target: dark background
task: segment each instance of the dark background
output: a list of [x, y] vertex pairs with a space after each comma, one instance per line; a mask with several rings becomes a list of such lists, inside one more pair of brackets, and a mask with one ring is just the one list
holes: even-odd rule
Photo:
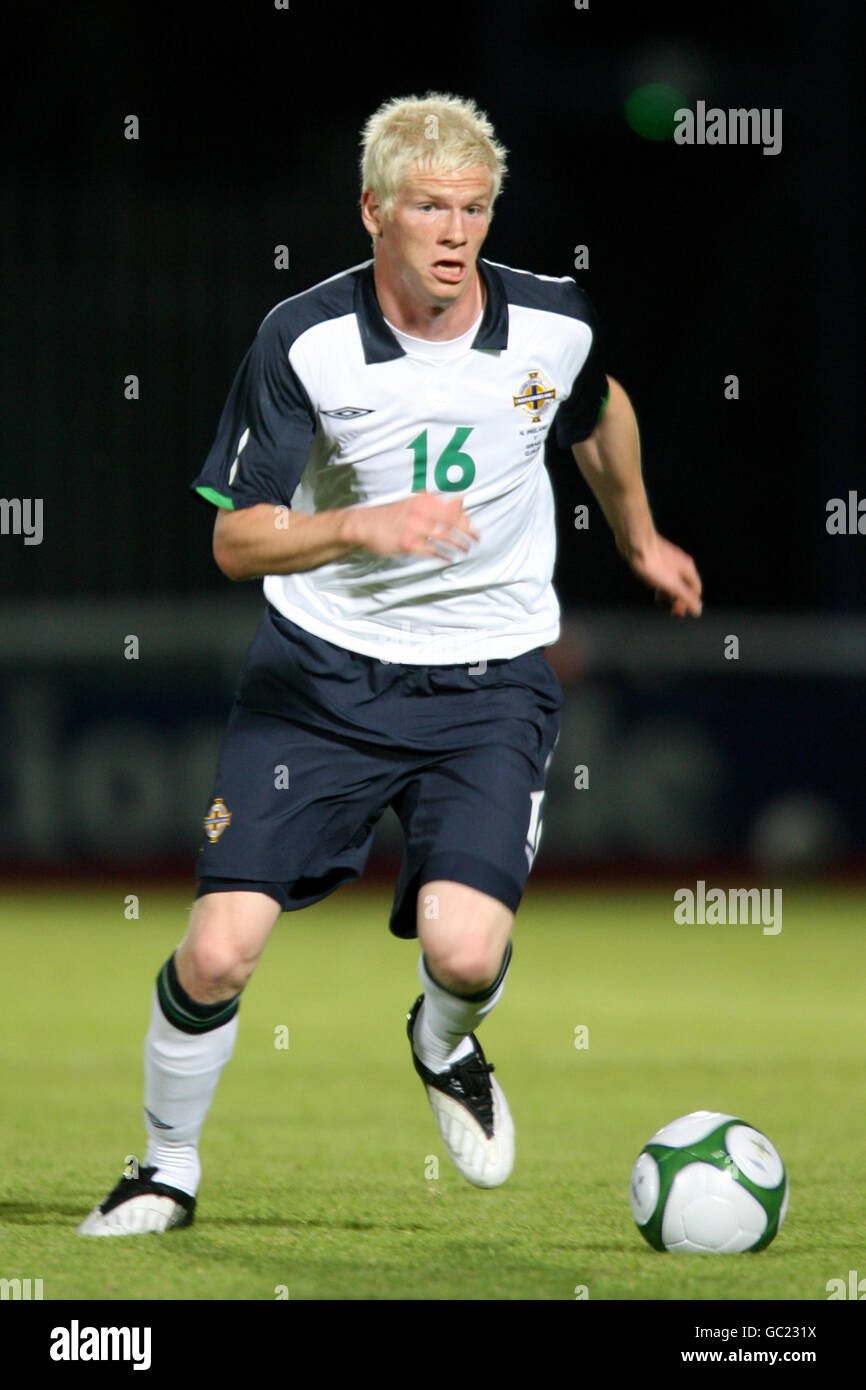
[[[837, 5], [622, 6], [597, 0], [578, 12], [570, 1], [442, 6], [336, 6], [292, 0], [288, 12], [260, 3], [166, 7], [89, 4], [41, 8], [6, 31], [3, 243], [2, 447], [0, 495], [44, 498], [45, 536], [42, 545], [0, 544], [0, 585], [9, 597], [218, 593], [227, 585], [210, 558], [212, 511], [186, 492], [209, 447], [232, 376], [270, 306], [370, 254], [357, 212], [358, 131], [384, 98], [441, 89], [476, 98], [510, 152], [510, 172], [484, 252], [489, 258], [550, 275], [573, 273], [595, 300], [608, 370], [627, 386], [640, 420], [648, 487], [660, 529], [697, 556], [709, 601], [723, 607], [826, 612], [863, 609], [866, 538], [827, 536], [826, 501], [862, 484], [862, 449], [855, 409], [861, 377], [855, 202], [862, 179], [854, 156], [855, 8]], [[642, 139], [625, 123], [623, 100], [641, 81], [673, 80], [691, 105], [783, 108], [783, 151], [771, 157], [755, 146], [684, 147]], [[558, 590], [565, 607], [645, 602], [599, 523], [573, 546], [572, 508], [590, 498], [569, 457], [552, 448], [548, 462], [561, 505]], [[124, 400], [126, 374], [140, 376], [141, 400]], [[290, 270], [274, 270], [273, 247], [289, 245]], [[577, 244], [589, 246], [589, 271], [572, 269]], [[140, 117], [140, 140], [123, 139], [126, 115]], [[724, 400], [723, 380], [738, 374], [740, 400]]]
[[[660, 531], [695, 555], [705, 583], [701, 622], [674, 623], [629, 573], [571, 457], [551, 448], [547, 459], [558, 501], [558, 584], [564, 634], [547, 652], [565, 692], [561, 741], [548, 781], [540, 873], [676, 872], [680, 882], [722, 871], [775, 884], [784, 872], [861, 872], [865, 861], [866, 535], [828, 535], [827, 501], [865, 488], [860, 420], [862, 185], [855, 106], [862, 80], [855, 7], [832, 4], [619, 5], [608, 0], [481, 3], [464, 7], [253, 2], [227, 5], [38, 7], [4, 24], [0, 380], [0, 498], [43, 499], [42, 544], [0, 534], [0, 872], [35, 877], [47, 872], [190, 875], [238, 673], [262, 608], [260, 584], [230, 585], [211, 559], [212, 509], [187, 490], [209, 450], [232, 377], [272, 305], [370, 256], [358, 212], [359, 131], [383, 99], [440, 90], [475, 98], [510, 151], [510, 171], [484, 252], [493, 260], [549, 275], [575, 274], [596, 304], [606, 369], [627, 387], [640, 421], [646, 481]], [[685, 146], [641, 137], [626, 121], [625, 100], [649, 81], [671, 83], [687, 107], [782, 109], [782, 152], [765, 156], [760, 145]], [[403, 843], [395, 816], [384, 814], [371, 860], [392, 878]], [[590, 529], [574, 529], [574, 506], [589, 503]], [[274, 269], [275, 246], [289, 247], [290, 269]], [[127, 375], [139, 377], [140, 400], [123, 398]], [[589, 269], [574, 270], [575, 246], [589, 247]], [[739, 400], [725, 400], [725, 377], [739, 377]], [[123, 138], [128, 115], [140, 120], [140, 139]]]

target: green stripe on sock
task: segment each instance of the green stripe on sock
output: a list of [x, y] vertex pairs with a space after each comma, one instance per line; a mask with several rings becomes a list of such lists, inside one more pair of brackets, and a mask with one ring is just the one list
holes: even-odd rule
[[167, 1020], [175, 1026], [186, 1032], [201, 1032], [208, 1031], [223, 1025], [233, 1017], [239, 1006], [240, 995], [214, 1006], [202, 1006], [210, 1011], [204, 1016], [194, 1013], [185, 1007], [172, 988], [170, 978], [170, 961], [166, 961], [157, 978], [157, 989], [160, 1006]]

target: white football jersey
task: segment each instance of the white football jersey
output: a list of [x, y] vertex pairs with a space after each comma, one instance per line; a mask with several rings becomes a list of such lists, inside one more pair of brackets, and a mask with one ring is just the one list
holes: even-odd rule
[[219, 507], [240, 508], [264, 502], [274, 505], [276, 526], [291, 524], [289, 512], [372, 506], [407, 498], [413, 491], [464, 495], [464, 508], [480, 539], [456, 559], [413, 555], [379, 556], [362, 549], [311, 571], [264, 577], [264, 596], [283, 615], [323, 639], [372, 657], [403, 663], [445, 664], [509, 658], [555, 641], [559, 634], [559, 605], [552, 585], [556, 540], [553, 494], [544, 461], [544, 443], [555, 419], [559, 444], [566, 447], [592, 434], [609, 390], [598, 357], [592, 304], [570, 277], [550, 278], [478, 260], [487, 298], [479, 322], [460, 338], [439, 344], [412, 338], [385, 322], [375, 292], [371, 260], [280, 303], [266, 316], [234, 382], [215, 442], [192, 489]]

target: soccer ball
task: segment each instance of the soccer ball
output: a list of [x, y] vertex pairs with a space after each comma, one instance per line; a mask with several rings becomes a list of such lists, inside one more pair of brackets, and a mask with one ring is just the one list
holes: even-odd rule
[[784, 1166], [776, 1149], [766, 1136], [733, 1115], [701, 1110], [672, 1121], [651, 1137], [635, 1161], [630, 1182], [631, 1211], [643, 1236], [655, 1249], [701, 1253], [729, 1253], [760, 1250], [769, 1244], [783, 1224], [788, 1204], [788, 1185]]

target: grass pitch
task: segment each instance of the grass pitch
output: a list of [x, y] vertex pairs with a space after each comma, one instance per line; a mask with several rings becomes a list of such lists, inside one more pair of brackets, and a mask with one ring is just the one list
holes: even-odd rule
[[[675, 926], [671, 889], [568, 891], [530, 882], [517, 918], [513, 967], [503, 1000], [480, 1034], [510, 1100], [517, 1128], [517, 1160], [511, 1181], [496, 1191], [473, 1190], [449, 1164], [410, 1059], [404, 1017], [417, 993], [417, 944], [394, 941], [386, 931], [389, 896], [359, 887], [344, 889], [316, 907], [281, 918], [243, 1000], [237, 1051], [221, 1082], [202, 1140], [203, 1177], [195, 1226], [163, 1237], [85, 1240], [74, 1227], [118, 1179], [126, 1153], [143, 1154], [141, 1049], [156, 971], [183, 934], [189, 897], [145, 888], [137, 922], [124, 918], [125, 890], [7, 893], [0, 915], [5, 983], [0, 1040], [0, 1277], [42, 1278], [45, 1299], [200, 1300], [572, 1299], [582, 1285], [592, 1300], [826, 1299], [827, 1280], [866, 1273], [866, 1190], [862, 1181], [866, 1117], [862, 990], [865, 958], [861, 896], [839, 889], [785, 888], [783, 931], [766, 937], [759, 926]], [[659, 1125], [697, 1107], [733, 1112], [770, 1135], [787, 1165], [791, 1192], [788, 1220], [772, 1246], [757, 1255], [717, 1257], [656, 1254], [643, 1242], [631, 1219], [626, 1189], [634, 1157]]]

